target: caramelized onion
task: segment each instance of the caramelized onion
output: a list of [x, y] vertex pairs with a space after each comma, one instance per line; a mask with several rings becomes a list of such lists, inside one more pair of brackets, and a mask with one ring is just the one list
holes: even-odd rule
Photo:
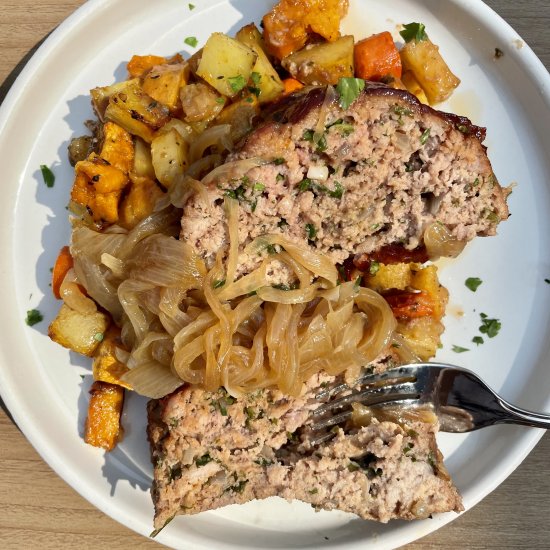
[[445, 225], [438, 222], [434, 222], [427, 227], [424, 233], [424, 242], [430, 259], [434, 260], [441, 257], [450, 257], [455, 258], [461, 253], [466, 245], [466, 241], [461, 241], [454, 238], [449, 230]]

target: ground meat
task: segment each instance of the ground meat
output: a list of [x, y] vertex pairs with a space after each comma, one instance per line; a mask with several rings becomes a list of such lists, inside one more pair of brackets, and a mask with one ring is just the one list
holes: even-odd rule
[[299, 398], [286, 397], [277, 390], [262, 390], [235, 400], [223, 390], [213, 393], [190, 387], [186, 387], [160, 400], [150, 401], [148, 408], [148, 431], [154, 468], [152, 495], [155, 506], [155, 527], [159, 528], [177, 514], [193, 514], [231, 504], [275, 496], [309, 502], [317, 509], [339, 509], [354, 513], [363, 518], [386, 522], [393, 518], [411, 519], [428, 517], [432, 513], [462, 509], [461, 499], [445, 471], [435, 441], [436, 424], [414, 422], [404, 425], [374, 419], [369, 426], [344, 432], [341, 428], [334, 438], [320, 446], [311, 446], [307, 425], [311, 410], [320, 404], [314, 397], [320, 386], [335, 383], [333, 378], [323, 374], [311, 377]]
[[[212, 266], [218, 250], [227, 250], [228, 236], [222, 198], [229, 195], [239, 200], [239, 230], [240, 252], [238, 274], [247, 273], [258, 265], [264, 252], [244, 253], [244, 247], [259, 235], [276, 233], [328, 255], [337, 264], [354, 254], [369, 253], [399, 242], [410, 250], [422, 245], [424, 231], [431, 222], [439, 222], [447, 226], [458, 240], [469, 240], [478, 235], [494, 235], [499, 222], [509, 217], [506, 202], [507, 191], [499, 185], [482, 144], [485, 132], [465, 118], [439, 112], [419, 103], [412, 94], [371, 83], [347, 110], [342, 110], [336, 101], [330, 102], [320, 135], [314, 135], [321, 113], [326, 88], [315, 88], [288, 99], [271, 113], [270, 117], [249, 134], [238, 150], [228, 157], [228, 162], [244, 159], [263, 159], [264, 164], [208, 183], [209, 204], [196, 194], [184, 206], [181, 234]], [[285, 275], [283, 270], [275, 270], [274, 281], [282, 283]]]

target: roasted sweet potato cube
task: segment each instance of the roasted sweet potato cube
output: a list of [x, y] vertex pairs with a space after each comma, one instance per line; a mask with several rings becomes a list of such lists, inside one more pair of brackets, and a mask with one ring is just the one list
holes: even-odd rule
[[120, 386], [100, 381], [95, 381], [90, 390], [90, 400], [88, 408], [88, 416], [86, 422], [84, 439], [87, 444], [109, 451], [113, 449], [122, 437], [123, 431], [120, 420], [124, 399], [124, 388]]
[[133, 168], [134, 148], [132, 136], [125, 130], [114, 122], [108, 121], [103, 126], [103, 140], [99, 156], [110, 163], [111, 165], [125, 173], [127, 173]]
[[118, 219], [118, 203], [123, 190], [128, 182], [128, 176], [120, 170], [97, 155], [93, 152], [88, 159], [77, 163], [75, 167], [75, 179], [71, 193], [71, 200], [86, 208], [95, 222], [100, 223], [115, 223]]
[[119, 220], [119, 224], [126, 229], [131, 229], [152, 213], [157, 200], [164, 195], [164, 192], [159, 186], [156, 181], [150, 178], [131, 175], [131, 185], [129, 191], [120, 204]]
[[179, 92], [181, 87], [186, 84], [189, 77], [189, 68], [187, 63], [179, 64], [167, 64], [154, 66], [144, 77], [142, 83], [142, 87], [143, 91], [155, 100], [165, 105], [172, 111], [176, 110], [179, 102]]
[[141, 77], [156, 65], [167, 63], [167, 59], [161, 56], [153, 55], [148, 55], [142, 56], [138, 55], [134, 55], [128, 63], [127, 66], [128, 73], [131, 78]]
[[117, 348], [124, 349], [123, 345], [120, 338], [121, 332], [120, 328], [115, 325], [111, 325], [105, 334], [94, 354], [93, 367], [93, 375], [94, 381], [100, 381], [118, 385], [131, 389], [131, 386], [121, 380], [122, 375], [129, 371], [128, 367], [117, 359]]
[[61, 345], [78, 353], [89, 356], [93, 355], [110, 323], [110, 319], [108, 315], [99, 311], [91, 313], [82, 313], [74, 310], [63, 303], [56, 317], [49, 326], [48, 335], [52, 340]]

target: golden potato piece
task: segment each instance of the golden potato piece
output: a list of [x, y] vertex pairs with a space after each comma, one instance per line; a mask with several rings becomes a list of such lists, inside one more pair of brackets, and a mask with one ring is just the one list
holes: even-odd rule
[[120, 421], [124, 400], [124, 388], [120, 386], [99, 381], [95, 381], [92, 385], [90, 392], [91, 397], [88, 408], [88, 414], [86, 422], [84, 439], [87, 444], [109, 451], [113, 449], [122, 437], [123, 431]]
[[100, 121], [105, 122], [105, 111], [109, 103], [110, 98], [115, 94], [124, 90], [129, 87], [139, 85], [139, 80], [137, 79], [130, 80], [116, 83], [110, 86], [101, 87], [97, 87], [91, 90], [90, 91], [92, 101], [92, 105]]
[[367, 284], [370, 288], [378, 292], [391, 289], [405, 290], [411, 286], [412, 279], [411, 264], [406, 263], [386, 264], [379, 263], [377, 272], [368, 275]]
[[48, 335], [52, 340], [61, 345], [78, 353], [89, 356], [93, 355], [104, 335], [110, 323], [109, 316], [99, 311], [92, 313], [85, 314], [74, 310], [63, 303], [57, 315], [48, 328]]
[[149, 216], [152, 212], [158, 199], [164, 195], [164, 191], [162, 190], [154, 179], [146, 177], [140, 177], [136, 175], [130, 175], [131, 183], [130, 189], [128, 193], [121, 202], [119, 212], [119, 225], [127, 229], [131, 229], [136, 226], [139, 222]]
[[440, 338], [444, 330], [443, 324], [438, 320], [431, 317], [419, 317], [408, 321], [404, 323], [399, 322], [396, 329], [398, 333], [402, 335], [405, 341], [415, 354], [423, 361], [427, 361], [435, 355], [440, 344]]
[[173, 183], [176, 177], [183, 174], [188, 164], [187, 154], [188, 152], [188, 145], [176, 129], [173, 129], [165, 133], [160, 134], [151, 142], [151, 148], [152, 162], [156, 177], [165, 188], [169, 188]]
[[291, 75], [302, 83], [314, 85], [331, 84], [336, 85], [341, 77], [353, 77], [354, 71], [354, 36], [344, 36], [333, 42], [320, 43], [309, 46], [286, 57], [281, 62]]

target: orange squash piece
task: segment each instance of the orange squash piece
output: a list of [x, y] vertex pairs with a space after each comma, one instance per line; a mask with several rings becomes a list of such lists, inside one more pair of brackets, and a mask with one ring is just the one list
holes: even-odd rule
[[355, 76], [366, 80], [379, 81], [386, 77], [391, 76], [400, 80], [402, 73], [402, 64], [399, 52], [390, 33], [386, 31], [365, 39], [355, 44], [354, 53]]

